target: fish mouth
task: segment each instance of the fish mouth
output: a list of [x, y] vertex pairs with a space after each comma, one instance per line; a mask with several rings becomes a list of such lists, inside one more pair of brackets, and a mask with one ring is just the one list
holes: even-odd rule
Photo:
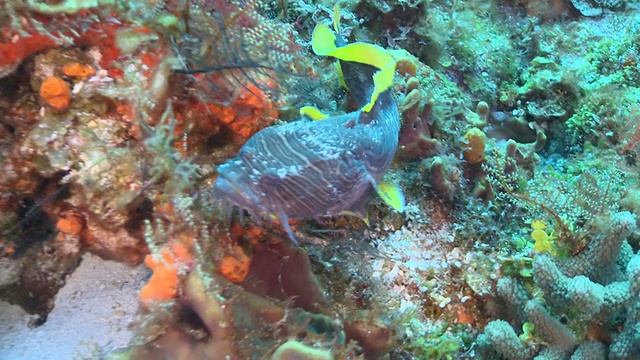
[[214, 198], [230, 205], [234, 205], [238, 207], [246, 210], [251, 214], [256, 213], [261, 206], [261, 200], [258, 198], [248, 182], [250, 180], [242, 177], [236, 172], [226, 168], [225, 166], [221, 166], [219, 170], [219, 175], [214, 184], [213, 189]]

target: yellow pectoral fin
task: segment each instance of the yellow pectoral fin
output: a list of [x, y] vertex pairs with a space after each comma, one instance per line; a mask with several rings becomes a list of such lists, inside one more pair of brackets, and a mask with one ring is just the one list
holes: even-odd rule
[[377, 192], [384, 202], [391, 207], [400, 213], [403, 213], [406, 205], [405, 198], [401, 188], [394, 184], [387, 182], [381, 182], [378, 186]]
[[321, 120], [326, 118], [330, 116], [321, 112], [318, 108], [311, 106], [305, 106], [301, 108], [300, 109], [300, 115], [302, 116], [306, 116], [311, 119], [314, 120]]
[[358, 218], [362, 220], [367, 226], [368, 227], [370, 227], [370, 223], [368, 215], [368, 213], [366, 217], [363, 217], [356, 213], [352, 211], [347, 210], [343, 210], [340, 214], [342, 215], [349, 216], [353, 216]]
[[348, 90], [349, 90], [347, 85], [344, 79], [344, 76], [342, 71], [342, 67], [340, 66], [340, 62], [337, 62], [336, 64], [337, 70], [339, 77], [340, 81], [340, 85], [344, 88]]

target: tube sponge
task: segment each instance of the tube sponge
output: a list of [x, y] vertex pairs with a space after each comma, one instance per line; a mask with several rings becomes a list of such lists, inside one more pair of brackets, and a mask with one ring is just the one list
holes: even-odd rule
[[554, 306], [565, 311], [576, 308], [580, 308], [583, 319], [590, 319], [601, 310], [604, 303], [605, 287], [590, 280], [585, 276], [579, 275], [572, 277], [565, 276], [558, 268], [550, 256], [539, 255], [534, 259], [533, 268], [534, 279], [537, 285], [544, 291], [547, 296], [547, 300]]
[[536, 348], [528, 345], [522, 340], [518, 336], [512, 326], [507, 322], [503, 320], [493, 320], [485, 328], [485, 334], [495, 350], [509, 360], [525, 360], [532, 359], [536, 352]]
[[558, 267], [564, 275], [571, 277], [578, 275], [584, 275], [596, 282], [603, 284], [623, 280], [624, 277], [617, 265], [617, 261], [620, 256], [624, 241], [633, 233], [637, 231], [636, 216], [627, 211], [615, 212], [609, 216], [605, 216], [600, 219], [601, 231], [591, 238], [585, 250], [579, 254], [568, 258], [558, 262]]
[[546, 341], [549, 345], [547, 349], [552, 348], [567, 355], [571, 353], [578, 344], [578, 340], [573, 332], [569, 328], [554, 317], [536, 300], [530, 300], [527, 304], [525, 310], [527, 316], [535, 326], [536, 330], [542, 339]]
[[627, 315], [623, 329], [610, 346], [609, 359], [616, 360], [638, 359], [640, 356], [640, 253], [633, 257], [627, 266], [627, 273], [629, 280], [629, 290], [632, 301], [627, 311]]
[[607, 350], [606, 346], [602, 343], [597, 341], [586, 341], [581, 343], [573, 354], [570, 360], [597, 360], [606, 359], [606, 354]]

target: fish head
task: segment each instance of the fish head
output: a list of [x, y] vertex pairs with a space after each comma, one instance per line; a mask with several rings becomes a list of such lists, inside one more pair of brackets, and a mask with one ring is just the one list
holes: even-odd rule
[[253, 186], [254, 182], [245, 172], [240, 160], [234, 160], [221, 165], [218, 169], [218, 177], [214, 183], [213, 192], [214, 198], [228, 204], [237, 206], [242, 209], [246, 209], [250, 213], [255, 213], [261, 206], [261, 201]]

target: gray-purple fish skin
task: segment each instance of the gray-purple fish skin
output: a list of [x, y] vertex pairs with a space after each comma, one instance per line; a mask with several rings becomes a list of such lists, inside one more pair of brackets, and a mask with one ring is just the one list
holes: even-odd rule
[[[248, 140], [240, 150], [238, 156], [217, 168], [219, 175], [214, 186], [214, 195], [226, 202], [246, 210], [255, 218], [278, 218], [291, 239], [296, 242], [288, 223], [288, 218], [316, 218], [337, 215], [346, 210], [361, 214], [371, 191], [390, 166], [397, 149], [400, 126], [398, 108], [389, 90], [381, 93], [370, 112], [358, 111], [317, 121], [302, 120], [263, 129]], [[345, 81], [361, 106], [367, 102], [373, 89], [372, 75], [378, 70], [368, 65], [341, 62], [344, 71], [350, 71], [350, 76], [345, 76]]]

